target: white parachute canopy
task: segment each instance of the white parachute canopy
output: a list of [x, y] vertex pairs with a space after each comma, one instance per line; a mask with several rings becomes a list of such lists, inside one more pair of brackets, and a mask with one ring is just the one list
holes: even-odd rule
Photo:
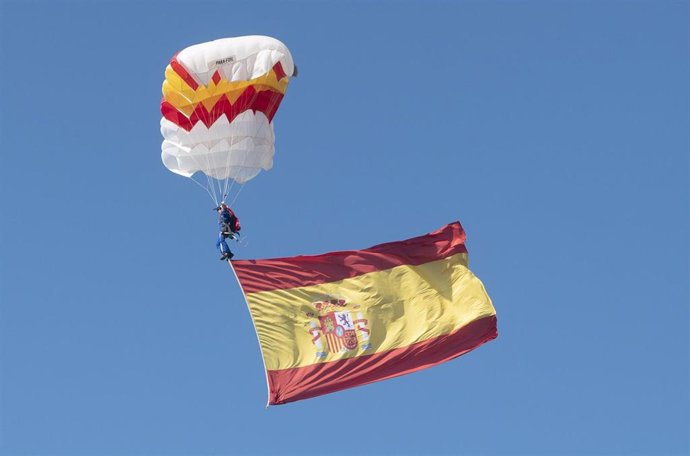
[[206, 178], [205, 188], [216, 203], [224, 201], [235, 182], [242, 184], [272, 167], [275, 139], [272, 121], [285, 93], [290, 78], [296, 70], [287, 46], [275, 39], [263, 35], [221, 39], [188, 47], [173, 57], [166, 69], [161, 106], [162, 162], [172, 172], [193, 179], [196, 173], [202, 173]]

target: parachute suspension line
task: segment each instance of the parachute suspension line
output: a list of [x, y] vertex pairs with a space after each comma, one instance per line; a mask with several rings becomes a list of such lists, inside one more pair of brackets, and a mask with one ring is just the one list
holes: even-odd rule
[[[225, 180], [223, 190], [221, 201], [225, 203], [228, 195], [232, 190], [235, 181], [232, 177], [228, 176]], [[225, 167], [228, 172], [229, 170], [232, 153], [228, 153], [226, 159], [226, 163]], [[231, 150], [235, 142], [235, 137], [233, 136], [230, 142], [230, 148]], [[232, 183], [229, 182], [232, 181]]]
[[[229, 178], [226, 181], [225, 189], [222, 197], [222, 201], [224, 204], [227, 200], [228, 196], [232, 194], [232, 191], [236, 183], [235, 179]], [[244, 185], [245, 184], [238, 184], [240, 189], [235, 195], [230, 206], [232, 207]]]
[[[202, 173], [206, 176], [207, 182], [207, 186], [210, 190], [213, 196], [212, 197], [214, 204], [219, 205], [219, 199], [217, 194], [216, 189], [215, 179], [211, 177], [206, 173]], [[209, 156], [211, 154], [205, 154], [206, 169], [211, 170], [211, 160]], [[195, 162], [198, 164], [195, 158]]]
[[[199, 182], [192, 176], [189, 177], [194, 183], [198, 185], [206, 191], [217, 206], [218, 202], [218, 199], [215, 193], [213, 186], [211, 182], [211, 178], [202, 171], [207, 181], [207, 185], [205, 186]], [[200, 165], [199, 161], [196, 156], [192, 154], [190, 150], [187, 154], [194, 162], [199, 170], [204, 168]]]
[[[231, 178], [227, 178], [225, 188], [222, 197], [221, 202], [226, 203], [228, 197], [231, 193], [235, 183], [234, 179]], [[232, 181], [232, 183], [229, 182]]]
[[[209, 176], [204, 173], [206, 176], [208, 181], [208, 185], [210, 188], [214, 196], [214, 202], [218, 205], [220, 199], [219, 196], [220, 192], [217, 189], [217, 179]], [[211, 169], [211, 160], [207, 154], [205, 160], [207, 165], [206, 169], [210, 171]]]
[[213, 201], [217, 204], [217, 202], [213, 194], [209, 191], [208, 186], [205, 186], [199, 182], [192, 176], [190, 178], [193, 182], [206, 191]]
[[[207, 191], [216, 205], [218, 205], [218, 197], [215, 191], [215, 187], [213, 183], [213, 178], [209, 177], [207, 174], [202, 171], [202, 173], [206, 177], [207, 183], [205, 188], [202, 184], [198, 184]], [[190, 154], [190, 155], [194, 160], [198, 168], [202, 169], [197, 158]], [[207, 157], [206, 161], [208, 166], [210, 167], [210, 161]], [[194, 181], [199, 183], [196, 180]]]
[[230, 205], [230, 207], [232, 207], [234, 206], [235, 202], [239, 196], [239, 195], [244, 187], [245, 184], [244, 183], [239, 185], [239, 189], [233, 199]]
[[[232, 191], [234, 187], [237, 182], [235, 179], [227, 178], [225, 184], [225, 190], [223, 196], [223, 203]], [[244, 185], [244, 183], [239, 184], [240, 188], [236, 195], [234, 196], [231, 205], [230, 203], [231, 208], [234, 204], [240, 192]], [[248, 154], [249, 153], [245, 153], [243, 160], [239, 168], [244, 168]], [[230, 154], [228, 157], [228, 167], [229, 165], [229, 160]]]
[[[207, 192], [211, 195], [212, 199], [216, 205], [217, 207], [218, 203], [218, 198], [215, 190], [215, 186], [213, 182], [213, 178], [209, 177], [209, 176], [202, 172], [206, 177], [207, 181], [207, 185], [206, 186]], [[206, 161], [209, 162], [208, 158]]]
[[211, 179], [213, 190], [214, 195], [216, 195], [216, 201], [219, 202], [222, 200], [221, 185], [219, 180], [214, 178]]

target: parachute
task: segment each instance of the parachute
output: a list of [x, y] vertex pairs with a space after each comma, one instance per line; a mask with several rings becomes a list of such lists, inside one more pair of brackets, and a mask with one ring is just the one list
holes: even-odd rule
[[[216, 204], [225, 202], [235, 183], [240, 184], [235, 199], [244, 184], [264, 170], [272, 169], [275, 139], [272, 121], [287, 89], [290, 78], [297, 72], [288, 48], [278, 40], [265, 36], [246, 36], [216, 40], [191, 46], [181, 51], [172, 58], [165, 71], [165, 79], [162, 86], [161, 118], [160, 125], [163, 138], [161, 157], [164, 165], [172, 172], [192, 179], [207, 191]], [[206, 184], [194, 179], [200, 172], [206, 177]]]

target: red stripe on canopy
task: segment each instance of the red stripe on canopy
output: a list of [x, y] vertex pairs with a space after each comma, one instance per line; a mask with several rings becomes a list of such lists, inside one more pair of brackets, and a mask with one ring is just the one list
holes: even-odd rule
[[189, 87], [195, 90], [200, 86], [196, 81], [191, 75], [177, 60], [176, 55], [170, 62], [171, 67], [185, 82]]
[[250, 86], [243, 91], [234, 104], [223, 94], [209, 112], [201, 102], [197, 105], [191, 115], [187, 117], [167, 101], [163, 100], [161, 104], [161, 113], [167, 119], [187, 131], [191, 130], [198, 122], [202, 122], [209, 128], [219, 118], [225, 114], [230, 123], [240, 114], [248, 110], [264, 113], [271, 123], [283, 97], [281, 93], [270, 90], [257, 91], [254, 87]]

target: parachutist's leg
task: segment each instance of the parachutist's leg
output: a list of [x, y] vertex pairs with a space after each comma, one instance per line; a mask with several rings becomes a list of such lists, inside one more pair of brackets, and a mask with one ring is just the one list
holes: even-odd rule
[[233, 255], [228, 246], [225, 240], [225, 235], [221, 232], [218, 237], [216, 244], [217, 249], [218, 248], [222, 255], [220, 259], [224, 260], [232, 258]]
[[228, 247], [223, 234], [224, 233], [220, 232], [216, 244], [216, 248], [219, 250], [221, 254], [225, 253], [227, 251]]

